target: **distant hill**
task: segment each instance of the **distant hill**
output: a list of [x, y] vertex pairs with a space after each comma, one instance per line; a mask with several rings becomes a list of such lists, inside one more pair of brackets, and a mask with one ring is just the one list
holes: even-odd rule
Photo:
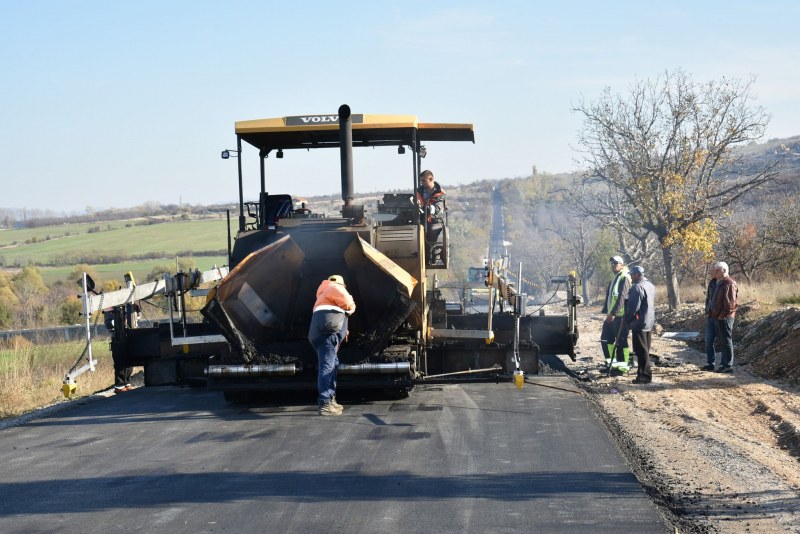
[[[148, 203], [130, 208], [105, 210], [69, 217], [30, 217], [35, 211], [27, 210], [27, 220], [19, 220], [15, 210], [0, 210], [0, 228], [14, 228], [0, 233], [0, 268], [15, 269], [32, 263], [43, 268], [47, 281], [62, 279], [69, 271], [71, 265], [86, 263], [96, 266], [111, 276], [119, 276], [127, 270], [135, 270], [140, 276], [166, 260], [174, 262], [175, 256], [194, 257], [201, 269], [225, 262], [227, 229], [226, 212], [230, 209], [234, 234], [238, 205], [160, 205]], [[561, 264], [553, 259], [560, 239], [551, 229], [569, 223], [564, 195], [577, 175], [538, 173], [524, 178], [488, 179], [458, 186], [442, 183], [447, 193], [453, 251], [451, 272], [439, 274], [441, 279], [459, 279], [469, 266], [482, 265], [488, 237], [492, 188], [497, 188], [503, 193], [507, 231], [514, 245], [515, 255], [526, 264], [526, 270], [537, 264], [539, 284], [545, 282], [547, 273], [562, 270]], [[800, 136], [773, 140], [740, 148], [746, 168], [754, 168], [775, 161], [781, 174], [781, 182], [746, 198], [745, 209], [756, 209], [799, 190], [800, 184]], [[311, 211], [329, 216], [339, 216], [342, 202], [339, 194], [307, 197]], [[357, 202], [365, 204], [368, 212], [375, 212], [382, 194], [357, 194]]]
[[[40, 227], [60, 224], [97, 223], [147, 217], [151, 218], [172, 219], [179, 217], [189, 218], [224, 217], [227, 209], [235, 216], [238, 212], [238, 206], [234, 204], [221, 204], [211, 205], [171, 204], [162, 205], [154, 202], [149, 202], [142, 205], [125, 208], [103, 209], [94, 210], [90, 213], [60, 217], [50, 211], [31, 208], [0, 207], [0, 229]], [[739, 149], [745, 157], [745, 171], [751, 170], [768, 162], [777, 162], [784, 182], [789, 185], [797, 183], [800, 176], [800, 135], [791, 137], [770, 139], [762, 143], [753, 142]], [[340, 196], [336, 194], [306, 197], [313, 204], [331, 210], [341, 202]], [[452, 190], [463, 188], [472, 188], [479, 184], [490, 183], [498, 183], [508, 178], [495, 177], [460, 186], [441, 184]], [[377, 193], [358, 194], [359, 198], [375, 201], [381, 196]], [[559, 177], [571, 176], [567, 173], [543, 173], [544, 176]], [[774, 188], [774, 193], [783, 194], [785, 186]]]

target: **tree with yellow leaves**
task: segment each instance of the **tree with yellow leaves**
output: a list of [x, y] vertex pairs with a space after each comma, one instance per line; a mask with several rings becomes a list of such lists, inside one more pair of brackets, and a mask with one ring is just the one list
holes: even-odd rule
[[762, 137], [770, 117], [761, 106], [753, 106], [752, 80], [744, 83], [727, 79], [698, 83], [681, 70], [664, 74], [653, 81], [635, 82], [626, 95], [613, 94], [608, 87], [597, 101], [589, 103], [581, 101], [574, 110], [583, 116], [584, 124], [579, 136], [581, 158], [587, 170], [583, 179], [584, 184], [596, 191], [595, 202], [584, 202], [579, 209], [602, 222], [639, 239], [652, 234], [660, 245], [666, 276], [669, 306], [672, 310], [681, 304], [676, 269], [676, 251], [711, 253], [718, 238], [717, 219], [750, 192], [765, 185], [777, 176], [775, 163], [745, 165], [737, 147]]

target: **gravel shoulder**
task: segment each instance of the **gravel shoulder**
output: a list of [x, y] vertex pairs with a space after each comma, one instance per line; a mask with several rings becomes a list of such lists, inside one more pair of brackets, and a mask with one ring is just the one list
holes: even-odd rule
[[[579, 312], [580, 337], [577, 362], [563, 361], [577, 379], [653, 500], [662, 506], [680, 532], [800, 532], [800, 389], [789, 381], [761, 376], [768, 363], [751, 356], [747, 362], [735, 355], [733, 375], [701, 371], [706, 355], [685, 342], [654, 336], [651, 352], [656, 356], [652, 384], [633, 384], [635, 369], [629, 376], [607, 377], [601, 370], [603, 363], [599, 342], [603, 316], [590, 309]], [[774, 353], [772, 359], [797, 360], [797, 348], [789, 346], [794, 354]], [[744, 323], [739, 339], [755, 338]], [[736, 350], [745, 348], [739, 340]]]

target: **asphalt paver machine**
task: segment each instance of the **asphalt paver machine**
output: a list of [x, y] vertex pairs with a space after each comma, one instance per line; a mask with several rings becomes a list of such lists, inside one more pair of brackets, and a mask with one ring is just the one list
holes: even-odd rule
[[[145, 385], [202, 383], [236, 401], [255, 391], [316, 389], [316, 356], [307, 339], [316, 289], [331, 274], [342, 274], [358, 308], [349, 321], [349, 338], [339, 349], [338, 389], [379, 389], [406, 392], [421, 381], [479, 378], [502, 379], [537, 372], [541, 352], [573, 355], [578, 333], [573, 316], [577, 300], [572, 283], [572, 300], [568, 314], [543, 318], [526, 316], [526, 296], [518, 293], [499, 270], [488, 272], [484, 284], [508, 309], [469, 316], [450, 315], [431, 274], [449, 267], [451, 245], [446, 221], [435, 246], [438, 253], [434, 260], [426, 256], [426, 219], [415, 194], [426, 151], [438, 142], [475, 142], [473, 125], [461, 123], [422, 123], [415, 116], [354, 114], [345, 104], [334, 114], [294, 116], [236, 122], [237, 148], [221, 154], [238, 161], [239, 211], [235, 237], [229, 229], [229, 272], [221, 273], [208, 293], [201, 323], [190, 324], [181, 313], [158, 326], [137, 327], [126, 316], [125, 307], [136, 300], [123, 289], [111, 308], [116, 315], [111, 342], [114, 358], [145, 367]], [[308, 204], [284, 193], [271, 193], [266, 189], [286, 184], [285, 178], [271, 174], [270, 162], [324, 149], [338, 150], [341, 179], [341, 207], [334, 215], [315, 212]], [[354, 186], [354, 152], [367, 149], [384, 150], [407, 161], [405, 170], [398, 171], [397, 192], [384, 195], [371, 210], [356, 201]], [[189, 291], [198, 291], [199, 273], [193, 277], [182, 274], [165, 278], [164, 294], [176, 304]], [[244, 149], [258, 153], [259, 191], [257, 200], [245, 201]], [[87, 313], [108, 306], [112, 298], [86, 294]]]

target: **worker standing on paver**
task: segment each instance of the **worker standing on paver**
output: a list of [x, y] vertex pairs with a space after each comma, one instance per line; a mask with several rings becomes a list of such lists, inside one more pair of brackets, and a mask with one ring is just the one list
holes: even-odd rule
[[426, 224], [425, 246], [426, 250], [426, 260], [429, 265], [434, 265], [441, 260], [442, 246], [436, 243], [444, 227], [445, 205], [445, 193], [439, 183], [435, 181], [433, 172], [425, 169], [419, 176], [419, 185], [416, 192], [419, 205], [422, 212], [422, 217]]

